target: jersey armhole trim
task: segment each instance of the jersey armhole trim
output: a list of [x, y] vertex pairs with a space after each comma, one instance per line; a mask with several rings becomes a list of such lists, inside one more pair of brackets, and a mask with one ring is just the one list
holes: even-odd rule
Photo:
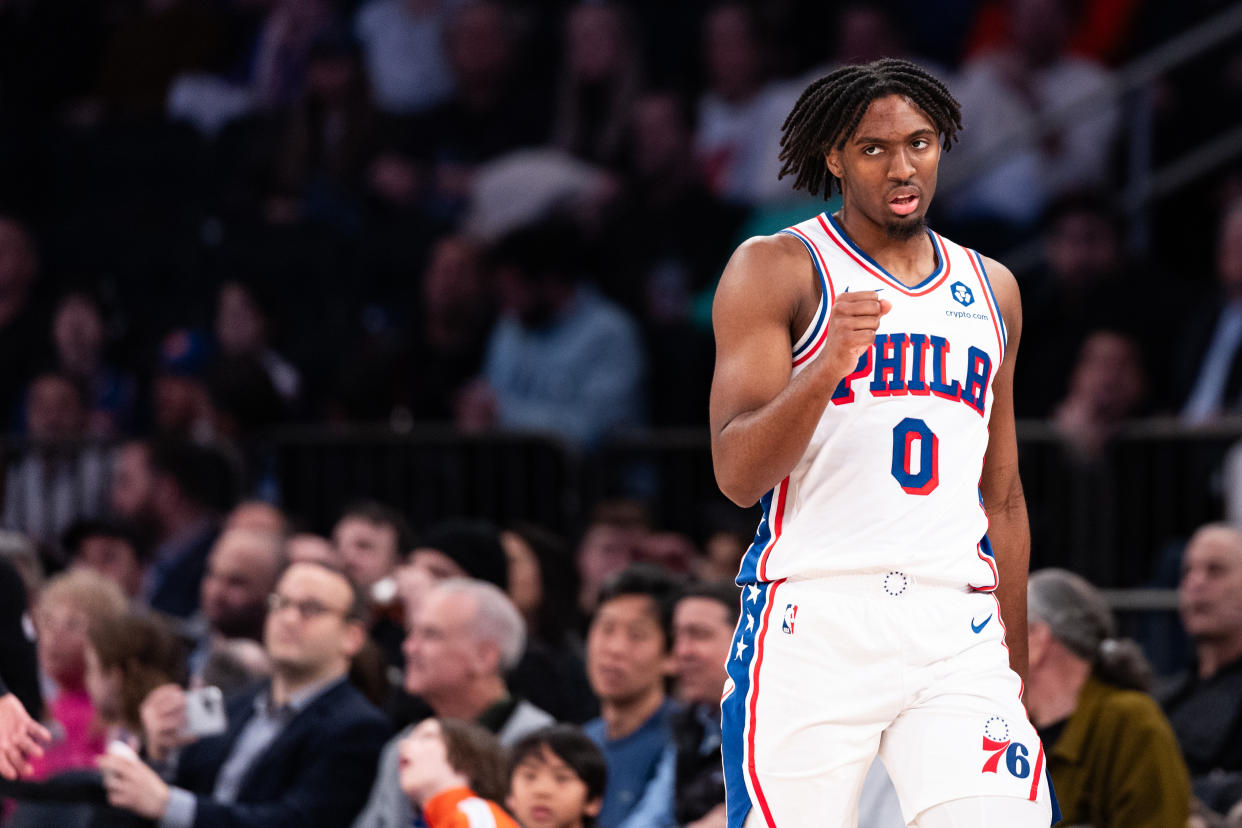
[[835, 299], [835, 293], [826, 266], [818, 249], [811, 239], [795, 227], [791, 227], [780, 232], [797, 238], [807, 250], [820, 282], [821, 294], [819, 305], [813, 322], [795, 343], [793, 353], [795, 359], [803, 355], [817, 339], [817, 334], [825, 322], [828, 311]]
[[995, 311], [996, 318], [999, 322], [1002, 341], [1007, 347], [1007, 330], [1000, 306], [990, 282], [985, 265], [980, 254], [972, 249], [964, 248], [976, 267]]

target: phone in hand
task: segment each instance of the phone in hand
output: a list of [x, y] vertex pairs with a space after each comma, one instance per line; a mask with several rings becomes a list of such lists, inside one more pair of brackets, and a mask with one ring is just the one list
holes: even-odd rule
[[226, 729], [227, 721], [222, 691], [215, 685], [187, 690], [186, 695], [186, 733], [199, 738], [223, 733]]

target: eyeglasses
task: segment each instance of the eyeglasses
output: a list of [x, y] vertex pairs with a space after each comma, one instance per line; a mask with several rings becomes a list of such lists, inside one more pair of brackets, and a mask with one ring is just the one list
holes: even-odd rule
[[276, 593], [270, 593], [267, 602], [269, 612], [276, 613], [290, 607], [295, 608], [301, 619], [308, 621], [329, 614], [345, 617], [349, 617], [350, 611], [328, 607], [316, 600], [310, 599], [298, 601]]

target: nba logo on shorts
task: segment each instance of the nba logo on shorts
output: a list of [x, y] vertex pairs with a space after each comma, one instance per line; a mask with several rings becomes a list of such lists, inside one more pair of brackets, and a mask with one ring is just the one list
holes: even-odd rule
[[792, 603], [787, 605], [784, 613], [782, 625], [782, 631], [786, 634], [793, 634], [794, 630], [795, 622], [798, 609], [797, 605]]

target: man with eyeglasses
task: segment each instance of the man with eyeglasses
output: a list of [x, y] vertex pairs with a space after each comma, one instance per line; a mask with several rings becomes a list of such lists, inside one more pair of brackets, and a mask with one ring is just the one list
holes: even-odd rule
[[347, 825], [363, 806], [389, 726], [385, 718], [346, 680], [351, 659], [364, 644], [363, 597], [343, 573], [318, 563], [296, 563], [284, 572], [270, 598], [263, 642], [274, 668], [270, 683], [228, 701], [228, 725], [224, 734], [197, 739], [185, 736], [186, 710], [185, 693], [174, 684], [155, 689], [142, 706], [148, 758], [156, 769], [124, 755], [106, 755], [99, 760], [111, 804], [157, 822], [160, 828], [201, 828], [250, 826], [311, 828]]

